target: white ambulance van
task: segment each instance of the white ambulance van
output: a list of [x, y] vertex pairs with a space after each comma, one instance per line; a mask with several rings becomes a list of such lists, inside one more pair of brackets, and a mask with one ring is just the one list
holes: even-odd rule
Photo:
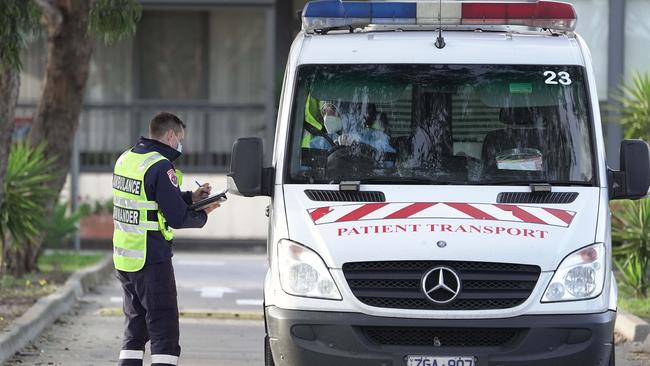
[[622, 142], [620, 171], [607, 168], [602, 128], [591, 57], [583, 39], [574, 32], [577, 18], [572, 5], [556, 1], [510, 2], [433, 1], [427, 2], [346, 2], [328, 0], [309, 2], [303, 10], [303, 28], [292, 45], [284, 79], [271, 167], [263, 167], [261, 139], [241, 138], [233, 145], [229, 191], [245, 196], [269, 196], [268, 271], [265, 282], [266, 365], [317, 366], [483, 366], [614, 365], [613, 331], [617, 305], [617, 287], [612, 273], [609, 200], [638, 199], [648, 194], [650, 163], [648, 144], [637, 139]]

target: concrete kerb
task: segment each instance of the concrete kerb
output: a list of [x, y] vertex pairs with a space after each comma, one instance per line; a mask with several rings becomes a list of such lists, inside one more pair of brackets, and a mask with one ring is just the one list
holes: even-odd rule
[[617, 317], [615, 325], [615, 331], [621, 335], [626, 339], [633, 342], [644, 342], [644, 350], [649, 353], [650, 349], [650, 344], [648, 335], [650, 335], [650, 324], [637, 316], [626, 312], [618, 307], [617, 313]]
[[[264, 315], [262, 311], [250, 311], [228, 310], [189, 309], [184, 309], [179, 311], [179, 318], [200, 319], [236, 320], [264, 320]], [[102, 308], [97, 311], [97, 315], [108, 317], [123, 317], [123, 312], [121, 308]]]
[[9, 325], [9, 328], [0, 333], [0, 364], [7, 360], [27, 345], [58, 318], [69, 311], [83, 294], [108, 279], [113, 269], [112, 256], [108, 254], [98, 264], [78, 271], [72, 274], [60, 289], [53, 293], [40, 299], [19, 318]]

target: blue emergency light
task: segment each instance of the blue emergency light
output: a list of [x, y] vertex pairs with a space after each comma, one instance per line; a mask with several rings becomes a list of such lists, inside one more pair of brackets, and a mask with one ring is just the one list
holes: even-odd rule
[[389, 2], [325, 0], [307, 2], [303, 12], [303, 30], [309, 33], [321, 30], [364, 27], [373, 24], [414, 25], [434, 25], [438, 24], [451, 25], [490, 26], [503, 25], [524, 26], [562, 31], [574, 31], [577, 17], [572, 5], [565, 2], [541, 0], [534, 2], [475, 2], [451, 1]]

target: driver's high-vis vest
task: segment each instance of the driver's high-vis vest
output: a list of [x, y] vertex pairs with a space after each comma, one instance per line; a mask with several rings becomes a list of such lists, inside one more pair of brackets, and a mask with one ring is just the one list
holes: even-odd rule
[[[160, 231], [166, 240], [172, 240], [173, 232], [168, 226], [164, 217], [158, 209], [158, 204], [154, 201], [148, 201], [144, 185], [144, 178], [147, 171], [153, 164], [166, 158], [158, 152], [143, 154], [135, 153], [129, 150], [121, 155], [115, 166], [112, 186], [114, 206], [113, 210], [114, 228], [113, 241], [114, 253], [113, 258], [116, 269], [128, 272], [135, 272], [143, 268], [146, 260], [147, 236], [147, 231]], [[149, 210], [157, 213], [157, 221], [147, 221]], [[179, 187], [182, 182], [182, 174], [177, 169], [176, 173]]]
[[309, 130], [312, 129], [319, 131], [323, 129], [321, 110], [323, 103], [309, 95], [307, 97], [305, 108], [305, 129], [302, 140], [301, 145], [302, 148], [309, 148], [313, 135]]

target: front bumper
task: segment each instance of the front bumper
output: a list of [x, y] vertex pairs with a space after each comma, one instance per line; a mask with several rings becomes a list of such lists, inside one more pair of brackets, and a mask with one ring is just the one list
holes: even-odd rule
[[[275, 363], [279, 366], [373, 366], [406, 366], [406, 355], [476, 356], [477, 366], [505, 366], [524, 365], [531, 366], [608, 365], [612, 344], [616, 311], [592, 314], [550, 315], [530, 315], [499, 319], [419, 319], [379, 317], [356, 313], [305, 311], [287, 310], [272, 306], [265, 309], [268, 336]], [[425, 338], [441, 330], [449, 332], [430, 340], [430, 345], [421, 345], [422, 339], [413, 335], [412, 329], [419, 331], [426, 329]], [[502, 337], [504, 328], [512, 331], [514, 335], [501, 344], [494, 344], [495, 338]], [[388, 332], [389, 336], [376, 338], [377, 332]], [[445, 346], [449, 339], [453, 346]], [[494, 337], [489, 336], [494, 329]]]

